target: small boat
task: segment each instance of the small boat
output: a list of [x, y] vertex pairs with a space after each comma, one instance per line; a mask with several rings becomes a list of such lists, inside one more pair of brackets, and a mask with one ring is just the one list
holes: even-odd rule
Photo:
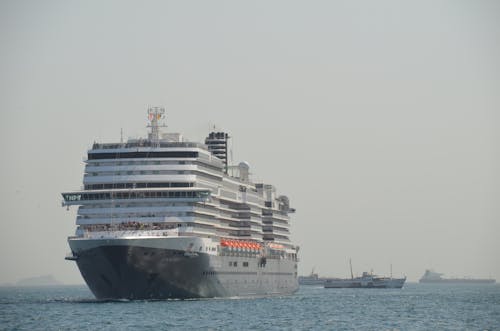
[[352, 265], [350, 260], [351, 275], [351, 279], [333, 278], [329, 278], [325, 281], [324, 286], [326, 288], [402, 288], [406, 280], [406, 277], [402, 278], [392, 278], [392, 265], [391, 268], [391, 277], [386, 277], [373, 275], [372, 273], [364, 272], [361, 277], [354, 277], [352, 271]]
[[317, 273], [314, 273], [314, 268], [313, 268], [309, 276], [300, 276], [298, 277], [298, 281], [300, 285], [324, 285], [327, 278], [323, 278], [319, 277]]
[[354, 277], [350, 279], [332, 278], [327, 279], [324, 285], [325, 288], [402, 288], [406, 280], [406, 277], [402, 278], [398, 278], [384, 277], [374, 275], [364, 271], [361, 277]]

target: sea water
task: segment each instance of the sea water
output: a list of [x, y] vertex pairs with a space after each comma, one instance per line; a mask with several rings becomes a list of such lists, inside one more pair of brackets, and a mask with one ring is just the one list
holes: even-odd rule
[[0, 287], [0, 330], [7, 330], [237, 330], [448, 330], [500, 330], [500, 285], [425, 285], [408, 283], [403, 289], [328, 289], [312, 286], [301, 286], [296, 294], [289, 296], [250, 298], [224, 298], [192, 300], [140, 301], [97, 301], [85, 286], [70, 286], [30, 288]]

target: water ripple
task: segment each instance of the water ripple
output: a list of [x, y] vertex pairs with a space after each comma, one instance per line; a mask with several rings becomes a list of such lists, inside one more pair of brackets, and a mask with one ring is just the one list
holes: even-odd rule
[[96, 300], [85, 286], [45, 288], [0, 288], [0, 329], [12, 330], [53, 329], [76, 330], [190, 330], [194, 329], [215, 330], [348, 330], [356, 329], [395, 330], [500, 330], [500, 286], [461, 286], [407, 284], [404, 289], [373, 290], [365, 289], [325, 289], [318, 287], [303, 287], [293, 296], [242, 298], [238, 297], [191, 300], [164, 300], [142, 301], [116, 300]]

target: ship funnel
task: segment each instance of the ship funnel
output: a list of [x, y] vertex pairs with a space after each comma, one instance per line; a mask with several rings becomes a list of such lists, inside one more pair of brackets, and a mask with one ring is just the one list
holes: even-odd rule
[[228, 134], [224, 132], [210, 132], [208, 136], [205, 140], [205, 144], [207, 145], [209, 151], [216, 157], [222, 160], [226, 167], [226, 174], [227, 172], [227, 167], [228, 161], [227, 157], [228, 143], [228, 139], [230, 138]]

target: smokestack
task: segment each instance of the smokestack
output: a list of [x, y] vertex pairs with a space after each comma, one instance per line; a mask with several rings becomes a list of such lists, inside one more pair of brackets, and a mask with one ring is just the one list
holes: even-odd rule
[[227, 174], [228, 156], [227, 150], [228, 148], [227, 143], [229, 138], [230, 138], [228, 134], [224, 132], [210, 132], [208, 136], [205, 140], [205, 144], [208, 146], [208, 150], [216, 157], [222, 160], [225, 165], [225, 171]]

